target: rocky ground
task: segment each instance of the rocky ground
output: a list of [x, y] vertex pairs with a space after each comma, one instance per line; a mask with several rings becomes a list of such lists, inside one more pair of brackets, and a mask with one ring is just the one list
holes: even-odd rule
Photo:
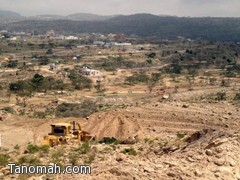
[[[216, 101], [215, 94], [221, 90], [213, 90], [181, 92], [175, 94], [168, 99], [162, 99], [157, 95], [147, 95], [137, 96], [133, 98], [125, 97], [110, 98], [104, 97], [105, 101], [114, 101], [114, 105], [120, 100], [118, 108], [109, 109], [95, 113], [87, 118], [37, 118], [17, 115], [16, 113], [11, 113], [10, 109], [0, 110], [0, 129], [2, 140], [2, 146], [0, 150], [0, 179], [18, 179], [22, 180], [29, 179], [41, 180], [46, 179], [72, 180], [77, 179], [190, 179], [227, 179], [231, 180], [240, 179], [240, 166], [239, 162], [240, 142], [240, 107], [238, 101], [228, 100]], [[69, 122], [74, 120], [78, 121], [86, 132], [87, 131], [96, 137], [96, 141], [91, 143], [73, 144], [48, 148], [41, 145], [44, 136], [50, 132], [50, 124], [56, 122]], [[73, 164], [79, 165], [88, 164], [92, 165], [92, 175], [13, 175], [9, 174], [9, 167], [5, 165], [8, 162], [15, 162], [21, 164], [43, 164], [48, 165], [52, 163], [56, 163], [62, 166]], [[110, 143], [99, 143], [105, 137], [113, 137], [117, 139]], [[42, 106], [37, 104], [38, 98], [32, 99], [27, 103]], [[46, 104], [43, 106], [50, 106], [46, 103], [51, 103], [51, 99], [45, 98]], [[18, 106], [12, 106], [16, 110]]]
[[[42, 164], [59, 163], [63, 165], [70, 164], [91, 164], [92, 168], [92, 175], [78, 175], [32, 176], [22, 175], [18, 176], [9, 174], [9, 168], [5, 166], [0, 166], [0, 179], [92, 179], [225, 179], [240, 179], [240, 166], [239, 162], [240, 140], [239, 128], [240, 118], [240, 114], [239, 107], [228, 101], [216, 102], [201, 102], [195, 103], [188, 101], [175, 101], [161, 102], [157, 99], [153, 100], [156, 97], [151, 97], [153, 99], [141, 100], [142, 104], [128, 105], [125, 109], [111, 110], [94, 114], [86, 119], [79, 119], [84, 129], [97, 137], [97, 140], [107, 137], [114, 137], [123, 143], [116, 142], [109, 144], [104, 144], [96, 142], [90, 143], [83, 153], [82, 149], [84, 145], [70, 145], [54, 147], [44, 151], [40, 149], [35, 152], [29, 151], [26, 147], [28, 142], [40, 145], [43, 136], [49, 132], [51, 123], [59, 121], [58, 119], [31, 119], [25, 120], [23, 125], [22, 118], [4, 113], [4, 119], [1, 123], [0, 129], [3, 135], [9, 139], [5, 141], [7, 148], [2, 148], [0, 154], [9, 154], [9, 161], [18, 162], [24, 160], [24, 164]], [[68, 122], [73, 119], [68, 118], [63, 121]], [[16, 148], [16, 144], [20, 145], [20, 148]]]

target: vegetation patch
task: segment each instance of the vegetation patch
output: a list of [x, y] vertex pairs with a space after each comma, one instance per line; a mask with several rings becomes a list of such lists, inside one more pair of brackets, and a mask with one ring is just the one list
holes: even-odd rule
[[132, 148], [127, 148], [122, 151], [121, 152], [121, 153], [131, 155], [136, 156], [137, 154], [136, 150], [135, 150]]
[[87, 117], [92, 114], [96, 112], [97, 112], [98, 108], [97, 104], [93, 101], [89, 100], [86, 100], [82, 102], [84, 103], [79, 104], [65, 103], [60, 104], [57, 108], [56, 111], [56, 116], [61, 117]]
[[113, 137], [109, 138], [111, 137], [105, 137], [100, 141], [99, 142], [99, 143], [110, 144], [121, 144], [122, 142]]
[[8, 164], [10, 157], [8, 154], [0, 154], [0, 166], [6, 166]]

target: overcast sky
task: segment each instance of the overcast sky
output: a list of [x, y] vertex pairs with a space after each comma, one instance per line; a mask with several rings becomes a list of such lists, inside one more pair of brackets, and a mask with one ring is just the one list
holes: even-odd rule
[[104, 15], [115, 14], [125, 14], [144, 13], [161, 14], [166, 15], [189, 16], [213, 16], [240, 17], [240, 0], [0, 0], [0, 10], [9, 10], [17, 12], [23, 15], [29, 15], [52, 14], [65, 15], [79, 12], [84, 13], [91, 13]]

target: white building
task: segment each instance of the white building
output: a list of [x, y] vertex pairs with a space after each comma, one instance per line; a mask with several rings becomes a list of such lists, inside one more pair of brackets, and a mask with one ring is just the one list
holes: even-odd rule
[[67, 40], [78, 40], [78, 37], [72, 36], [68, 36], [64, 38]]
[[99, 70], [94, 70], [87, 67], [83, 67], [81, 68], [80, 69], [80, 73], [84, 74], [82, 75], [91, 76], [100, 76], [101, 74]]

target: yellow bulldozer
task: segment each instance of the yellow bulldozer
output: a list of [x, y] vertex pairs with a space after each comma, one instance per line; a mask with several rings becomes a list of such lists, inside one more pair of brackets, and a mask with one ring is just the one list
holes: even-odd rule
[[76, 143], [84, 141], [89, 141], [94, 140], [94, 137], [92, 136], [87, 132], [82, 130], [80, 124], [74, 121], [70, 123], [59, 123], [51, 124], [51, 129], [52, 127], [51, 133], [50, 133], [46, 136], [44, 136], [43, 145], [56, 146], [56, 145], [65, 144], [69, 144]]

